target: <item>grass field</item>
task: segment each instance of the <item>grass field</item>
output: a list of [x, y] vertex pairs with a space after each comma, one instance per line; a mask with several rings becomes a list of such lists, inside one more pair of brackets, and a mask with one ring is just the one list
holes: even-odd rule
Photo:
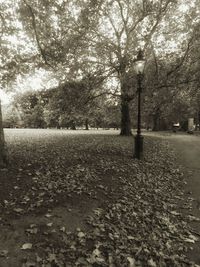
[[139, 266], [188, 266], [188, 261], [184, 254], [187, 248], [184, 242], [188, 239], [193, 240], [185, 224], [185, 218], [176, 212], [182, 192], [181, 186], [182, 182], [181, 174], [176, 165], [173, 154], [170, 150], [167, 143], [160, 138], [145, 136], [145, 159], [141, 162], [133, 158], [133, 137], [120, 137], [118, 131], [105, 130], [97, 131], [80, 131], [31, 129], [6, 129], [5, 134], [10, 160], [10, 167], [0, 171], [0, 207], [1, 211], [0, 250], [1, 267], [54, 266], [88, 266], [130, 267]]

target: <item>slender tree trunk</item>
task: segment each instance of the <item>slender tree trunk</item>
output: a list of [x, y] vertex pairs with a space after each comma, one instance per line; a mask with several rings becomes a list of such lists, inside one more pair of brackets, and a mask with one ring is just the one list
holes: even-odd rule
[[197, 113], [197, 130], [200, 130], [200, 107]]
[[121, 130], [120, 135], [123, 135], [128, 136], [132, 135], [131, 128], [130, 114], [129, 109], [129, 102], [125, 99], [122, 98], [121, 101]]
[[0, 168], [1, 168], [5, 167], [8, 163], [8, 159], [5, 147], [5, 140], [4, 135], [3, 124], [2, 113], [1, 104], [1, 100], [0, 103]]
[[153, 115], [153, 126], [152, 131], [159, 131], [160, 125], [159, 124], [160, 116], [159, 111], [155, 111], [157, 112]]
[[89, 122], [88, 118], [86, 119], [85, 120], [85, 130], [89, 130]]
[[71, 123], [71, 130], [76, 130], [76, 127], [74, 119]]

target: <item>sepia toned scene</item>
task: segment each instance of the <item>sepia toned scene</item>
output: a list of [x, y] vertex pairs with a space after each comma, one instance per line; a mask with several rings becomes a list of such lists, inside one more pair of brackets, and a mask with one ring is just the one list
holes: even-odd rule
[[200, 267], [200, 0], [0, 0], [0, 267]]

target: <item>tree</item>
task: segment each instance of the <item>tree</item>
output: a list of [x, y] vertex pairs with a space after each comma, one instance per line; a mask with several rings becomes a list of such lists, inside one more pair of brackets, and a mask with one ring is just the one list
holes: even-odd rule
[[29, 91], [25, 93], [18, 94], [15, 96], [13, 104], [20, 118], [20, 122], [21, 126], [25, 127], [34, 128], [44, 128], [46, 125], [44, 119], [44, 102], [41, 98], [40, 93], [38, 93]]
[[[199, 62], [196, 58], [199, 45], [198, 17], [199, 7], [198, 1], [180, 0], [157, 0], [153, 1], [147, 0], [137, 1], [123, 0], [91, 0], [87, 1], [73, 0], [66, 1], [62, 0], [54, 1], [18, 0], [14, 2], [7, 0], [0, 6], [1, 37], [1, 60], [0, 64], [1, 72], [1, 85], [4, 90], [12, 89], [14, 84], [19, 76], [31, 73], [36, 69], [52, 70], [52, 73], [61, 84], [68, 82], [80, 82], [89, 74], [93, 77], [99, 77], [101, 82], [109, 84], [103, 93], [99, 86], [94, 94], [94, 86], [85, 86], [91, 94], [83, 94], [89, 96], [89, 100], [102, 96], [106, 93], [112, 95], [120, 94], [121, 108], [121, 135], [131, 135], [131, 128], [129, 111], [131, 100], [132, 104], [136, 94], [136, 78], [132, 68], [138, 48], [142, 47], [148, 57], [148, 61], [146, 65], [146, 78], [147, 98], [151, 99], [151, 94], [157, 93], [149, 111], [156, 114], [162, 111], [160, 101], [165, 95], [165, 107], [171, 97], [177, 97], [176, 91], [185, 85], [191, 90], [191, 95], [195, 95], [195, 91], [199, 84], [198, 76]], [[89, 114], [89, 105], [83, 105], [83, 111]], [[176, 48], [172, 47], [176, 40]], [[166, 97], [169, 89], [170, 97]], [[46, 109], [45, 116], [49, 114]], [[36, 113], [41, 111], [36, 109]]]
[[45, 126], [50, 127], [58, 127], [56, 128], [65, 127], [70, 128], [75, 130], [77, 126], [85, 125], [85, 128], [88, 129], [90, 120], [92, 122], [98, 109], [103, 109], [105, 105], [104, 102], [107, 102], [107, 94], [103, 85], [103, 78], [98, 76], [98, 77], [87, 75], [82, 80], [66, 82], [48, 90], [44, 91], [44, 90], [36, 92], [34, 91], [29, 91], [15, 95], [13, 106], [17, 109], [24, 127], [33, 127], [40, 128]]
[[[177, 112], [176, 116], [177, 120], [182, 118], [179, 116], [185, 117], [187, 111], [187, 116], [191, 116], [191, 108], [193, 105], [191, 100], [194, 96], [198, 86], [198, 77], [199, 61], [197, 56], [193, 57], [193, 51], [198, 52], [198, 31], [199, 25], [198, 14], [200, 8], [196, 1], [194, 5], [187, 1], [180, 1], [180, 5], [175, 9], [166, 15], [166, 19], [165, 24], [160, 24], [148, 49], [149, 60], [147, 63], [145, 73], [146, 78], [145, 89], [145, 105], [146, 119], [152, 121], [153, 121], [153, 129], [156, 130], [162, 129], [159, 127], [170, 127], [175, 117], [172, 111]], [[183, 107], [185, 108], [185, 112], [183, 112]], [[180, 24], [176, 24], [178, 20]], [[176, 36], [176, 43], [175, 40], [175, 34]]]
[[8, 163], [8, 158], [6, 149], [5, 145], [5, 141], [3, 128], [2, 117], [1, 104], [1, 100], [0, 103], [0, 168], [3, 167], [5, 167]]
[[[8, 86], [7, 85], [10, 79], [14, 76], [16, 68], [15, 69], [15, 64], [13, 61], [14, 55], [13, 48], [9, 49], [8, 44], [9, 43], [5, 36], [15, 30], [15, 28], [13, 25], [13, 20], [9, 21], [11, 13], [10, 11], [10, 7], [11, 7], [9, 3], [2, 3], [0, 9], [0, 22], [1, 26], [0, 41], [0, 53], [1, 51], [0, 70], [1, 68], [0, 76], [1, 88], [3, 84], [4, 85]], [[8, 162], [7, 157], [7, 155], [5, 145], [5, 141], [3, 129], [2, 112], [1, 101], [0, 103], [0, 167], [2, 167], [6, 166]]]
[[144, 49], [147, 49], [152, 38], [158, 27], [165, 18], [166, 14], [170, 11], [175, 4], [175, 0], [165, 0], [149, 1], [145, 0], [140, 2], [127, 0], [123, 1], [119, 0], [85, 1], [64, 1], [60, 4], [56, 1], [52, 2], [48, 1], [37, 2], [33, 0], [29, 3], [25, 0], [21, 7], [22, 20], [27, 31], [30, 35], [34, 34], [37, 45], [44, 63], [56, 69], [57, 73], [64, 73], [64, 69], [68, 69], [68, 73], [75, 79], [84, 73], [85, 68], [89, 73], [98, 70], [104, 73], [105, 77], [118, 79], [121, 95], [121, 135], [131, 135], [129, 108], [130, 101], [134, 98], [134, 88], [129, 86], [128, 73], [134, 61], [139, 46], [143, 43]]
[[45, 106], [45, 114], [50, 116], [49, 118], [47, 115], [48, 121], [50, 117], [52, 118], [51, 122], [57, 121], [57, 126], [62, 127], [69, 127], [76, 130], [76, 125], [81, 125], [85, 124], [85, 128], [88, 129], [89, 120], [93, 120], [94, 115], [93, 115], [100, 105], [99, 104], [102, 100], [102, 99], [106, 100], [106, 94], [102, 85], [102, 78], [96, 77], [90, 75], [85, 77], [79, 81], [74, 81], [66, 82], [53, 89], [49, 90], [49, 98], [48, 105]]
[[[21, 25], [17, 18], [18, 16], [16, 11], [18, 7], [18, 1], [4, 0], [6, 1], [1, 2], [0, 9], [0, 23], [1, 27], [0, 36], [0, 74], [0, 89], [6, 92], [13, 90], [13, 86], [17, 78], [20, 74], [28, 73], [34, 66], [30, 63], [35, 61], [36, 59], [34, 52], [34, 47], [29, 44], [29, 40], [22, 30]], [[6, 160], [7, 156], [6, 155], [5, 143], [3, 129], [2, 116], [0, 116], [0, 149], [0, 159], [1, 165], [7, 164], [8, 160]]]
[[22, 125], [21, 122], [21, 117], [18, 110], [16, 108], [13, 104], [14, 103], [10, 103], [6, 105], [2, 105], [3, 123], [4, 128], [11, 128], [20, 127]]

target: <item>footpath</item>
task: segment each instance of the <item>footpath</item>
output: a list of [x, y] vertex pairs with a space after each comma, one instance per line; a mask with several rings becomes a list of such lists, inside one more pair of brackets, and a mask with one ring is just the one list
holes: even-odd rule
[[[180, 165], [182, 171], [184, 175], [185, 184], [183, 185], [184, 189], [183, 200], [187, 199], [191, 200], [190, 205], [183, 207], [183, 205], [180, 206], [180, 213], [190, 214], [192, 218], [197, 218], [194, 220], [191, 219], [190, 227], [195, 235], [200, 239], [200, 134], [191, 135], [179, 133], [173, 134], [169, 134], [165, 134], [159, 135], [164, 139], [169, 141], [170, 145], [175, 152], [177, 159], [177, 161]], [[194, 244], [190, 244], [189, 249], [187, 255], [189, 259], [199, 265], [200, 265], [200, 242], [195, 242]]]

